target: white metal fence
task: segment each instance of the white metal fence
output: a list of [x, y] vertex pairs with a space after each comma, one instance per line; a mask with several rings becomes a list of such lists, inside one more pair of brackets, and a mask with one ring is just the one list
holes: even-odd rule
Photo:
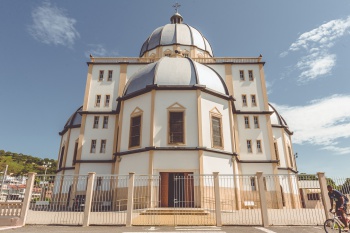
[[174, 173], [155, 175], [136, 175], [132, 173], [128, 175], [97, 175], [92, 172], [87, 175], [32, 175], [32, 185], [27, 186], [24, 192], [30, 194], [27, 198], [28, 208], [26, 209], [26, 200], [0, 202], [0, 214], [18, 216], [28, 224], [90, 225], [265, 225], [322, 225], [327, 216], [330, 205], [326, 187], [327, 184], [340, 191], [350, 198], [350, 178], [339, 178], [325, 177], [323, 172], [316, 175], [297, 174], [271, 175], [259, 173], [250, 175], [220, 175], [216, 173], [209, 175], [194, 175], [190, 173]]

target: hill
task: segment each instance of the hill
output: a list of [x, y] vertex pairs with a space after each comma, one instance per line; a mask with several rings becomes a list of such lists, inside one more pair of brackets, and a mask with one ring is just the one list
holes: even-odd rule
[[38, 174], [44, 174], [45, 172], [44, 162], [47, 163], [51, 162], [51, 166], [47, 170], [47, 174], [55, 174], [55, 170], [57, 169], [57, 160], [45, 158], [44, 159], [36, 157], [29, 155], [25, 155], [21, 153], [5, 152], [4, 150], [0, 150], [0, 170], [2, 173], [5, 169], [6, 165], [8, 165], [7, 175], [13, 174], [11, 175], [15, 176], [19, 176], [27, 174], [29, 172], [35, 172]]

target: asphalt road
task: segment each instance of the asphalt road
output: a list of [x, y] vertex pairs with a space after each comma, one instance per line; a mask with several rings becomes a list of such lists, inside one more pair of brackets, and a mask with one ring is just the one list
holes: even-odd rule
[[203, 227], [199, 226], [193, 227], [182, 226], [176, 227], [163, 227], [165, 226], [157, 227], [136, 227], [114, 226], [92, 226], [88, 227], [74, 226], [57, 226], [35, 225], [29, 225], [22, 227], [16, 228], [12, 228], [0, 227], [1, 233], [11, 232], [14, 233], [36, 233], [40, 232], [44, 233], [48, 232], [67, 233], [84, 233], [88, 232], [111, 233], [149, 233], [153, 232], [157, 233], [161, 233], [165, 232], [170, 233], [199, 233], [197, 232], [206, 233], [258, 233], [316, 233], [320, 233], [324, 232], [322, 226], [310, 226], [306, 227], [294, 226], [272, 227], [265, 228], [261, 227], [252, 227], [234, 226], [212, 227]]

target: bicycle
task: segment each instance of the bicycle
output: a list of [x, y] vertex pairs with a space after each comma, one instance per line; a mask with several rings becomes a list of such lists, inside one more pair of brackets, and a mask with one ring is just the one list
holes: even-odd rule
[[[336, 213], [332, 211], [333, 217], [332, 219], [327, 219], [324, 223], [324, 229], [326, 233], [330, 233], [335, 232], [341, 233], [345, 226], [344, 225], [340, 220]], [[347, 216], [347, 221], [349, 225], [350, 221], [350, 220]], [[348, 216], [347, 213], [346, 215]]]

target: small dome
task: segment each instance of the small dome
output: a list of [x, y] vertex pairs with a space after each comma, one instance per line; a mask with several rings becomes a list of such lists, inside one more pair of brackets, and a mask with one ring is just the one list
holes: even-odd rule
[[127, 95], [145, 88], [146, 86], [151, 85], [182, 86], [186, 85], [191, 86], [198, 84], [206, 86], [206, 88], [224, 95], [228, 95], [228, 90], [223, 80], [218, 73], [217, 73], [211, 68], [205, 65], [196, 62], [189, 58], [169, 57], [163, 57], [157, 62], [149, 64], [142, 68], [131, 77], [126, 86], [124, 91], [124, 95]]
[[81, 123], [82, 117], [80, 113], [82, 110], [83, 106], [81, 106], [70, 116], [65, 125], [63, 130], [59, 133], [59, 135], [63, 135], [69, 128], [75, 128], [80, 127]]
[[288, 126], [286, 122], [283, 117], [279, 114], [275, 108], [269, 103], [269, 111], [271, 111], [274, 113], [270, 116], [271, 120], [271, 124], [274, 125], [280, 126], [288, 128]]
[[179, 13], [175, 13], [171, 18], [171, 24], [167, 24], [154, 30], [151, 35], [147, 38], [142, 47], [140, 53], [141, 58], [146, 52], [151, 50], [159, 46], [163, 46], [177, 44], [181, 45], [194, 46], [206, 52], [212, 57], [213, 55], [212, 49], [209, 43], [205, 37], [196, 29], [186, 24], [182, 23], [183, 18]]

